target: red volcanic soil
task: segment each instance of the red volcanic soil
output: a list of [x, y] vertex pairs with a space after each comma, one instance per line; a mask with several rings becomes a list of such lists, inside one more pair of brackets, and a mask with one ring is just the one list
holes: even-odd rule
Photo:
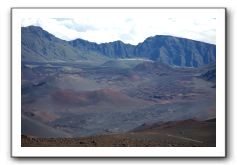
[[214, 118], [213, 120], [203, 121], [190, 120], [178, 121], [163, 123], [159, 123], [148, 126], [144, 124], [137, 129], [131, 132], [114, 134], [100, 135], [87, 137], [77, 138], [41, 138], [33, 137], [22, 135], [22, 139], [21, 139], [23, 147], [48, 147], [52, 146], [57, 147], [104, 147], [212, 147], [216, 146], [216, 122]]
[[52, 97], [56, 102], [65, 104], [85, 106], [88, 105], [92, 105], [96, 104], [100, 102], [104, 102], [114, 104], [119, 104], [117, 105], [129, 103], [135, 102], [133, 101], [135, 100], [122, 93], [109, 88], [105, 88], [103, 89], [102, 89], [94, 91], [84, 91], [78, 92], [71, 90], [61, 90], [56, 92], [52, 94]]

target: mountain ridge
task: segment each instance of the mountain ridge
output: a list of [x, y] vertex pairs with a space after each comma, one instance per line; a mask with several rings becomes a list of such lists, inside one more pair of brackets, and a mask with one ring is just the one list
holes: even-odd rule
[[165, 35], [155, 35], [155, 36], [146, 38], [143, 42], [136, 44], [138, 45], [127, 44], [121, 41], [116, 41], [104, 43], [99, 44], [82, 39], [77, 39], [70, 41], [61, 40], [48, 32], [37, 26], [29, 26], [27, 27], [22, 27], [22, 59], [28, 61], [35, 61], [40, 60], [44, 61], [55, 60], [64, 61], [87, 60], [101, 60], [109, 58], [115, 59], [120, 58], [134, 58], [134, 57], [150, 59], [152, 60], [161, 62], [169, 65], [173, 65], [185, 67], [197, 67], [214, 62], [216, 57], [216, 46], [212, 44], [202, 42], [183, 38]]

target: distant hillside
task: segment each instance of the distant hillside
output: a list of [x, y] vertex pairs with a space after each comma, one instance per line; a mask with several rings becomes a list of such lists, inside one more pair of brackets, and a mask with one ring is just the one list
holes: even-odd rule
[[207, 64], [215, 62], [216, 54], [216, 46], [212, 44], [181, 38], [171, 36], [159, 35], [152, 37], [147, 38], [144, 42], [140, 43], [137, 45], [126, 44], [121, 41], [117, 41], [106, 43], [99, 44], [81, 39], [77, 39], [72, 41], [66, 41], [62, 40], [43, 30], [42, 28], [34, 26], [30, 26], [28, 27], [22, 27], [22, 60], [27, 61], [66, 61], [89, 60], [98, 61], [107, 59], [126, 58], [143, 58], [161, 62], [166, 64], [179, 66], [186, 67], [198, 67]]
[[[214, 64], [209, 64], [211, 65], [204, 66], [202, 70], [202, 72], [200, 76], [200, 78], [205, 79], [203, 80], [209, 81], [215, 83], [216, 83], [216, 65]], [[215, 86], [216, 85], [212, 86], [215, 87]]]
[[91, 50], [109, 57], [116, 58], [125, 58], [138, 57], [147, 58], [152, 60], [159, 61], [166, 64], [173, 65], [181, 66], [196, 67], [213, 62], [215, 63], [216, 49], [215, 45], [210, 44], [187, 39], [170, 36], [157, 35], [157, 36], [147, 38], [144, 42], [140, 43], [137, 45], [124, 44], [124, 43], [120, 41], [98, 44], [80, 39], [77, 39], [68, 43], [72, 44], [71, 45], [79, 50]]
[[149, 59], [159, 61], [166, 64], [174, 65], [178, 66], [197, 67], [206, 64], [208, 64], [215, 61], [216, 53], [216, 46], [214, 45], [202, 42], [181, 38], [170, 36], [154, 36], [156, 37], [151, 37], [147, 38], [144, 42], [137, 45], [135, 50], [135, 54], [140, 57], [149, 56]]
[[214, 70], [210, 70], [200, 76], [202, 77], [208, 81], [214, 81], [215, 83], [216, 79], [216, 69], [212, 69]]
[[99, 44], [92, 42], [87, 41], [82, 39], [75, 39], [77, 40], [70, 41], [69, 44], [70, 44], [75, 48], [81, 50], [90, 51], [94, 51], [106, 56], [113, 58], [124, 58], [135, 57], [134, 50], [135, 50], [135, 46], [134, 45], [126, 44], [121, 41], [117, 41], [106, 43]]
[[55, 36], [51, 34], [39, 27], [34, 26], [31, 26], [27, 27], [22, 27], [21, 32], [22, 33], [21, 38], [21, 48], [22, 60], [25, 61], [32, 61], [36, 62], [49, 61], [68, 61], [89, 60], [99, 60], [104, 59], [107, 57], [100, 55], [98, 55], [98, 53], [90, 51], [85, 51], [73, 48], [68, 42], [55, 37]]
[[158, 62], [151, 62], [147, 61], [142, 63], [141, 63], [135, 66], [133, 70], [138, 71], [142, 71], [147, 72], [147, 73], [156, 71], [159, 72], [165, 72], [167, 73], [172, 71], [173, 69], [173, 68], [166, 64], [165, 64]]

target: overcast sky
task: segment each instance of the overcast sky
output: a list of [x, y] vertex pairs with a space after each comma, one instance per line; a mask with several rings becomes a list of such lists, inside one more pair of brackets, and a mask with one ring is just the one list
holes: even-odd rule
[[211, 14], [206, 14], [198, 13], [194, 14], [180, 13], [157, 13], [153, 12], [139, 13], [129, 11], [125, 13], [115, 12], [110, 13], [106, 12], [99, 12], [94, 12], [79, 14], [74, 14], [76, 16], [63, 18], [62, 17], [38, 18], [26, 18], [22, 19], [22, 26], [36, 25], [53, 34], [57, 37], [66, 40], [72, 40], [77, 38], [81, 38], [90, 41], [99, 43], [110, 42], [118, 40], [135, 45], [143, 41], [148, 37], [156, 35], [169, 35], [197, 40], [214, 44], [216, 43], [216, 18]]

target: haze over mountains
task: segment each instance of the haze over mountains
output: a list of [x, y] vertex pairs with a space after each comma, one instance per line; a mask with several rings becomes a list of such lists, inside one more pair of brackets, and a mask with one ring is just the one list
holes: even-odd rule
[[39, 62], [59, 61], [63, 61], [67, 62], [72, 61], [90, 60], [95, 61], [104, 61], [109, 59], [128, 58], [141, 58], [148, 59], [171, 65], [185, 67], [198, 67], [207, 64], [211, 63], [215, 63], [216, 53], [216, 46], [212, 44], [181, 38], [171, 36], [159, 35], [147, 38], [143, 42], [136, 45], [126, 44], [121, 41], [117, 41], [106, 43], [98, 44], [94, 42], [90, 42], [82, 39], [78, 39], [71, 41], [65, 41], [58, 38], [44, 30], [40, 27], [34, 26], [30, 26], [26, 27], [22, 27], [22, 51], [22, 61]]

